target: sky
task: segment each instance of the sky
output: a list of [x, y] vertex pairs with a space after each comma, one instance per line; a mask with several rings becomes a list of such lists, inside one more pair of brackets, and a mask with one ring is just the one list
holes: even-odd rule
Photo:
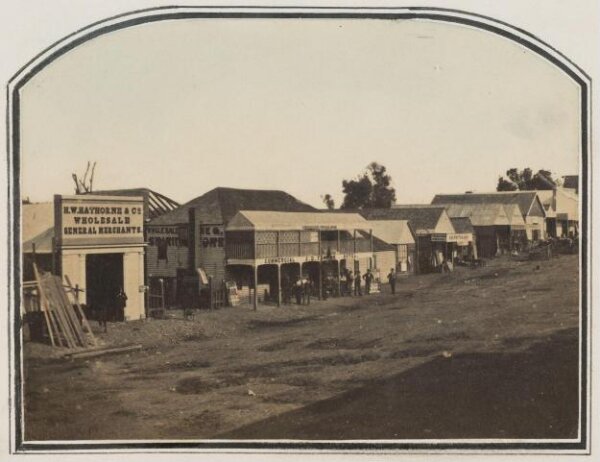
[[97, 162], [94, 185], [96, 189], [148, 187], [183, 203], [217, 186], [262, 189], [281, 189], [314, 206], [322, 206], [321, 195], [329, 193], [341, 204], [343, 179], [356, 178], [372, 160], [385, 165], [393, 180], [398, 203], [428, 203], [436, 193], [494, 190], [498, 177], [511, 167], [551, 170], [557, 177], [579, 172], [579, 89], [566, 74], [526, 48], [489, 32], [458, 25], [427, 20], [235, 19], [187, 19], [140, 25], [93, 39], [60, 57], [27, 83], [21, 92], [22, 195], [33, 201], [51, 201], [53, 194], [73, 194], [72, 172], [83, 175], [88, 160]]

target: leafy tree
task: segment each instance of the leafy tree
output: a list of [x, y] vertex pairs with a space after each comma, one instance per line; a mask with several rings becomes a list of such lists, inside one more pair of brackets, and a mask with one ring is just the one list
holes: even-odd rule
[[518, 170], [517, 168], [512, 168], [506, 171], [506, 180], [503, 176], [499, 177], [497, 185], [497, 191], [535, 190], [551, 190], [556, 186], [560, 185], [560, 181], [552, 177], [552, 173], [548, 170], [542, 169], [538, 170], [538, 172], [534, 174], [530, 168], [526, 168], [522, 170]]
[[390, 175], [386, 173], [386, 167], [376, 162], [371, 162], [367, 167], [365, 171], [355, 179], [351, 180], [343, 180], [342, 185], [345, 196], [341, 208], [342, 209], [381, 208], [390, 208], [396, 199], [395, 189], [391, 186], [392, 180]]
[[328, 210], [334, 210], [335, 208], [335, 202], [333, 198], [330, 194], [324, 194], [326, 195], [322, 195], [321, 198]]

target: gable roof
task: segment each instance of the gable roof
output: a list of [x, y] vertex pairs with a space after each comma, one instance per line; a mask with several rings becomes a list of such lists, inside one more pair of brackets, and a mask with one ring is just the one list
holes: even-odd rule
[[300, 201], [286, 192], [277, 190], [260, 190], [225, 188], [218, 187], [184, 204], [178, 208], [162, 216], [152, 220], [151, 224], [166, 225], [187, 224], [189, 220], [189, 211], [194, 208], [197, 214], [202, 217], [204, 222], [213, 224], [228, 223], [239, 210], [260, 210], [306, 212], [316, 212], [315, 208]]
[[510, 191], [508, 192], [474, 193], [456, 194], [438, 194], [433, 198], [432, 203], [436, 205], [467, 204], [517, 204], [523, 217], [527, 216], [531, 208], [534, 201], [540, 201], [540, 206], [543, 207], [536, 191]]
[[159, 193], [147, 188], [133, 188], [131, 189], [103, 190], [99, 191], [94, 191], [88, 194], [99, 195], [122, 196], [135, 196], [144, 198], [144, 216], [146, 221], [159, 217], [172, 211], [178, 208], [181, 204]]
[[55, 235], [55, 231], [54, 227], [51, 227], [24, 242], [22, 246], [22, 253], [33, 253], [34, 247], [35, 245], [35, 252], [39, 254], [51, 254], [53, 247], [53, 240]]
[[463, 217], [469, 218], [473, 226], [506, 226], [510, 225], [510, 221], [507, 216], [504, 204], [496, 203], [490, 203], [486, 204], [451, 204], [446, 206], [448, 215], [452, 218]]
[[21, 213], [22, 215], [22, 224], [21, 228], [22, 232], [22, 242], [26, 242], [44, 232], [48, 229], [54, 227], [54, 202], [43, 202], [41, 203], [26, 203], [22, 205]]
[[374, 236], [390, 244], [398, 245], [415, 244], [415, 238], [414, 233], [408, 220], [371, 220], [369, 224]]
[[373, 245], [372, 248], [374, 252], [389, 251], [395, 251], [395, 246], [381, 239], [374, 235], [372, 237], [372, 241]]
[[363, 209], [358, 212], [368, 220], [404, 220], [409, 222], [414, 232], [419, 234], [430, 233], [434, 233], [437, 225], [445, 211], [445, 206], [425, 205], [394, 205], [394, 207], [389, 209]]
[[312, 229], [328, 229], [349, 230], [360, 229], [365, 230], [370, 228], [370, 223], [357, 213], [339, 213], [305, 212], [253, 211], [241, 210], [227, 223], [226, 231], [241, 230], [300, 230], [309, 228]]
[[474, 233], [474, 229], [470, 218], [465, 216], [466, 217], [451, 217], [450, 219], [455, 229], [456, 233], [462, 234], [469, 233]]

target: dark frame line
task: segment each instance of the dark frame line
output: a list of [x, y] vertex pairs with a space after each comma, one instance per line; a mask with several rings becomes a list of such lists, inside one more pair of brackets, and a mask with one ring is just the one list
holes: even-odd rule
[[[211, 18], [219, 19], [355, 19], [398, 20], [431, 20], [469, 26], [504, 37], [523, 46], [546, 59], [564, 72], [581, 87], [581, 142], [582, 158], [581, 200], [582, 206], [581, 226], [582, 234], [580, 295], [581, 299], [580, 426], [580, 442], [566, 442], [479, 443], [465, 442], [422, 443], [338, 442], [296, 442], [266, 441], [190, 442], [56, 443], [28, 443], [23, 440], [21, 377], [22, 350], [18, 340], [19, 318], [15, 310], [8, 337], [9, 352], [14, 351], [15, 355], [9, 358], [9, 383], [14, 392], [10, 397], [10, 412], [16, 426], [10, 440], [15, 452], [36, 452], [68, 453], [72, 451], [117, 450], [154, 450], [162, 451], [171, 449], [208, 450], [266, 450], [271, 451], [292, 450], [313, 451], [317, 450], [354, 451], [406, 451], [473, 450], [538, 451], [551, 450], [582, 451], [588, 449], [588, 367], [588, 263], [589, 197], [589, 134], [591, 78], [566, 56], [527, 31], [487, 16], [454, 9], [427, 7], [390, 8], [386, 7], [269, 7], [240, 5], [224, 7], [165, 6], [132, 11], [95, 22], [72, 33], [43, 50], [18, 71], [10, 80], [7, 87], [7, 99], [13, 104], [7, 106], [8, 194], [8, 219], [21, 217], [20, 165], [20, 90], [29, 80], [59, 57], [86, 42], [102, 35], [138, 25], [166, 20]], [[8, 273], [8, 302], [13, 289], [14, 305], [10, 309], [20, 305], [20, 219], [13, 222], [12, 243], [8, 241], [9, 264], [13, 268]], [[61, 46], [42, 59], [43, 55]], [[553, 55], [542, 47], [552, 50]]]

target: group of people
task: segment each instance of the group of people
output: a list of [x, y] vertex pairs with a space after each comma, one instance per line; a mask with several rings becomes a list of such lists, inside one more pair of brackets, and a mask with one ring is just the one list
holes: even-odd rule
[[282, 282], [282, 296], [284, 304], [291, 304], [292, 300], [292, 295], [295, 299], [297, 305], [303, 305], [301, 304], [310, 305], [311, 297], [313, 289], [313, 284], [311, 279], [307, 276], [301, 277], [300, 275], [293, 284], [289, 278], [290, 277], [285, 277]]
[[[282, 300], [284, 304], [291, 304], [294, 297], [297, 305], [309, 305], [313, 294], [314, 286], [312, 279], [308, 276], [298, 276], [295, 282], [292, 282], [289, 277], [284, 276], [282, 283]], [[347, 267], [340, 278], [340, 285], [341, 295], [350, 296], [363, 296], [363, 280], [364, 282], [364, 294], [368, 296], [371, 292], [373, 283], [376, 278], [370, 268], [362, 275], [359, 269], [355, 273]], [[395, 294], [397, 278], [397, 274], [394, 268], [391, 268], [387, 278], [391, 289], [391, 293]], [[325, 289], [323, 297], [327, 297]]]

